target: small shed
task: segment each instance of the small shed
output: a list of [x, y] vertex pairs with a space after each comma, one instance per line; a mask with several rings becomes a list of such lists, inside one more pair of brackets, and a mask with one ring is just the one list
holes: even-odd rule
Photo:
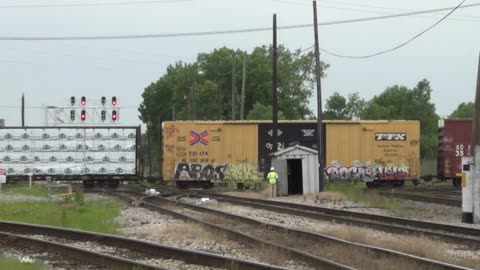
[[318, 151], [307, 147], [303, 146], [297, 144], [271, 154], [272, 158], [272, 165], [279, 176], [278, 190], [278, 194], [281, 195], [306, 194], [319, 192], [318, 163]]

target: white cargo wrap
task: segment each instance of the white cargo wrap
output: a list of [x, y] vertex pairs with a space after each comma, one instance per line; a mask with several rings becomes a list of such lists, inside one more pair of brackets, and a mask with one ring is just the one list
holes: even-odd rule
[[75, 128], [43, 127], [41, 128], [8, 128], [0, 129], [0, 169], [5, 169], [8, 175], [95, 175], [99, 174], [112, 175], [134, 175], [136, 171], [136, 144], [137, 128]]

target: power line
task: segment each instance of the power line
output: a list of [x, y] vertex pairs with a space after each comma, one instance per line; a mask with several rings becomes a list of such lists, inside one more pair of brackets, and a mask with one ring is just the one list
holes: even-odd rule
[[182, 2], [189, 2], [193, 0], [163, 0], [161, 1], [152, 1], [130, 2], [118, 2], [104, 3], [100, 3], [66, 4], [57, 4], [35, 5], [2, 5], [1, 4], [0, 9], [19, 8], [40, 8], [61, 7], [72, 7], [95, 6], [109, 6], [130, 5], [134, 5], [157, 4], [165, 3]]
[[329, 51], [325, 49], [320, 49], [323, 51], [331, 55], [338, 57], [345, 58], [362, 59], [369, 58], [391, 52], [400, 48], [406, 45], [419, 37], [439, 24], [459, 8], [463, 5], [462, 4], [467, 0], [462, 0], [459, 4], [439, 20], [435, 23], [429, 27], [413, 37], [406, 41], [390, 49], [378, 52], [373, 54], [361, 56], [354, 56], [342, 55], [335, 53]]
[[[377, 11], [366, 9], [367, 8], [372, 8], [377, 9], [388, 10], [393, 11], [391, 10], [406, 12], [415, 12], [415, 10], [402, 9], [394, 8], [382, 7], [370, 5], [360, 4], [354, 4], [349, 2], [337, 1], [322, 0], [318, 0], [318, 2], [324, 2], [337, 4], [351, 6], [349, 7], [342, 7], [326, 5], [321, 4], [317, 4], [317, 6], [325, 8], [335, 9], [340, 10], [344, 10], [362, 12], [381, 14], [390, 15], [394, 15], [394, 13]], [[299, 2], [287, 0], [272, 0], [276, 2], [302, 6], [310, 6], [312, 5], [303, 2]], [[466, 17], [476, 19], [480, 18], [477, 16], [460, 15], [457, 17]], [[458, 18], [452, 18], [450, 19], [465, 21], [479, 21], [477, 20], [470, 20]], [[436, 18], [439, 16], [429, 16], [425, 18]]]
[[[130, 35], [97, 36], [62, 36], [54, 37], [44, 36], [30, 37], [0, 36], [0, 41], [43, 41], [66, 40], [103, 40], [126, 39], [164, 38], [175, 37], [181, 37], [204, 36], [230, 34], [234, 34], [254, 32], [271, 31], [271, 27], [265, 27], [261, 28], [252, 28], [231, 30], [215, 31], [193, 32], [180, 33], [160, 34]], [[419, 11], [372, 17], [325, 22], [317, 24], [321, 26], [335, 25], [371, 21], [411, 16], [431, 13], [455, 9], [476, 7], [480, 6], [480, 2], [475, 4], [463, 5], [459, 7], [454, 7], [442, 8]], [[300, 24], [298, 25], [280, 26], [276, 29], [295, 29], [312, 27], [312, 24]]]

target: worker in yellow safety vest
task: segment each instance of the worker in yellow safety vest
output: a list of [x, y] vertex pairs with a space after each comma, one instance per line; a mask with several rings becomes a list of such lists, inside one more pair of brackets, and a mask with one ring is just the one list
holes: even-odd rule
[[272, 194], [272, 198], [275, 197], [276, 197], [276, 184], [278, 180], [278, 175], [275, 171], [273, 166], [272, 168], [271, 166], [270, 171], [267, 176], [269, 183], [271, 187]]

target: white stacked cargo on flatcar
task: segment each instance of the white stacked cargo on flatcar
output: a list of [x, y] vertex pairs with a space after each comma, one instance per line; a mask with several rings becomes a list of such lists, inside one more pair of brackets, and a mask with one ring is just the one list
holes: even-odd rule
[[138, 174], [137, 163], [137, 140], [139, 136], [139, 127], [44, 127], [10, 128], [0, 128], [0, 169], [7, 170], [7, 178], [12, 178], [33, 175], [36, 179], [45, 176], [52, 176], [60, 179], [64, 178], [69, 179], [82, 176], [119, 176], [134, 175]]

